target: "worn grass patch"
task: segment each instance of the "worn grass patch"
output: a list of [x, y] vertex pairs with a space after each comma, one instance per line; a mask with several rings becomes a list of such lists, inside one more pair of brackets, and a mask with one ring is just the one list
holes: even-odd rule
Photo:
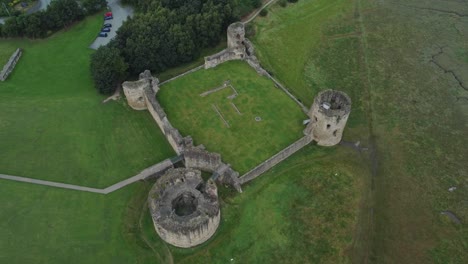
[[134, 175], [145, 168], [174, 154], [162, 134], [147, 112], [132, 111], [123, 100], [102, 104], [103, 96], [98, 95], [93, 86], [89, 66], [89, 59], [92, 52], [88, 47], [95, 37], [102, 21], [100, 16], [95, 16], [75, 25], [71, 30], [53, 35], [51, 38], [36, 41], [20, 40], [0, 40], [0, 50], [20, 47], [25, 50], [22, 57], [7, 81], [0, 83], [0, 173], [95, 187], [106, 187], [118, 181]]
[[[165, 109], [173, 125], [179, 129], [183, 135], [191, 135], [196, 143], [205, 145], [208, 150], [221, 153], [224, 160], [233, 165], [234, 168], [242, 173], [247, 171], [301, 137], [303, 128], [302, 121], [307, 118], [298, 106], [268, 79], [260, 76], [249, 66], [244, 62], [238, 61], [223, 64], [213, 69], [201, 70], [164, 85], [159, 93], [158, 98]], [[199, 95], [220, 86], [229, 79], [230, 85], [221, 90], [203, 97]], [[233, 95], [237, 95], [232, 99], [227, 98]], [[256, 117], [260, 118], [260, 121], [256, 121]]]

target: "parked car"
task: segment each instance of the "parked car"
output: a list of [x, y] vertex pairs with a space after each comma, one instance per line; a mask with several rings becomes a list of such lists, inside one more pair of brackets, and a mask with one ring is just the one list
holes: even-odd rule
[[107, 37], [108, 35], [108, 34], [104, 32], [100, 32], [98, 36], [101, 37]]
[[112, 26], [112, 24], [108, 23], [107, 23], [102, 26], [105, 28], [111, 28]]
[[111, 30], [112, 29], [108, 28], [105, 27], [101, 29], [101, 32], [110, 32]]
[[114, 18], [111, 16], [107, 17], [104, 17], [104, 20], [110, 20]]
[[113, 16], [112, 12], [109, 12], [105, 13], [105, 16], [108, 17]]

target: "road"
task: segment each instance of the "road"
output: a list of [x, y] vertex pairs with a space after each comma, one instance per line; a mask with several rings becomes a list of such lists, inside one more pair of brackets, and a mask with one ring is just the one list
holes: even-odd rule
[[[132, 17], [134, 12], [133, 8], [129, 6], [122, 6], [119, 0], [108, 0], [108, 5], [110, 10], [113, 14], [113, 19], [105, 21], [103, 19], [103, 23], [109, 23], [112, 25], [111, 32], [107, 33], [109, 37], [97, 37], [96, 39], [90, 46], [91, 49], [96, 49], [102, 46], [107, 45], [110, 41], [112, 39], [116, 36], [117, 29], [121, 27], [123, 23], [129, 16]], [[96, 35], [100, 32], [97, 30]]]
[[[52, 0], [39, 0], [35, 6], [31, 8], [25, 13], [30, 14], [31, 14], [38, 11], [47, 9], [48, 6]], [[7, 18], [9, 17], [0, 17], [0, 24], [4, 24]]]

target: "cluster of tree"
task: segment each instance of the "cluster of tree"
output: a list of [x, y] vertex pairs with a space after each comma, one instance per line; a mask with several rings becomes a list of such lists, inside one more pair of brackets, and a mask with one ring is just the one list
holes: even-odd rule
[[135, 17], [129, 20], [118, 30], [116, 38], [110, 45], [119, 49], [123, 57], [129, 66], [129, 73], [135, 75], [147, 69], [157, 73], [174, 66], [190, 61], [199, 56], [201, 49], [217, 45], [224, 34], [228, 25], [236, 19], [234, 0], [140, 0], [136, 8], [147, 11], [138, 13]]
[[119, 82], [121, 82], [126, 76], [126, 71], [128, 66], [120, 55], [120, 51], [118, 49], [106, 46], [102, 46], [91, 56], [91, 62], [92, 76], [94, 80], [96, 89], [102, 94], [110, 94], [114, 92]]
[[81, 0], [79, 5], [76, 0], [53, 0], [46, 10], [36, 12], [30, 15], [21, 14], [7, 19], [3, 25], [0, 25], [0, 37], [17, 37], [42, 38], [47, 36], [54, 32], [69, 26], [73, 23], [84, 18], [85, 15], [94, 13], [100, 10], [107, 5], [106, 0]]
[[[229, 24], [239, 19], [239, 2], [243, 3], [248, 2], [261, 4], [261, 0], [126, 0], [125, 3], [133, 5], [137, 11], [135, 16], [126, 21], [119, 29], [115, 38], [108, 44], [109, 48], [118, 50], [121, 57], [128, 67], [127, 75], [135, 76], [147, 69], [156, 74], [170, 68], [193, 60], [199, 56], [203, 48], [216, 46], [226, 33], [226, 29]], [[119, 81], [118, 77], [125, 76], [119, 73], [112, 74], [100, 68], [106, 65], [97, 62], [101, 56], [92, 56], [91, 68], [96, 86], [100, 92], [111, 93], [115, 90]], [[110, 76], [116, 77], [111, 80], [103, 80]], [[109, 87], [102, 86], [107, 83], [114, 85]], [[117, 70], [111, 67], [110, 71]], [[103, 72], [107, 74], [98, 74]]]

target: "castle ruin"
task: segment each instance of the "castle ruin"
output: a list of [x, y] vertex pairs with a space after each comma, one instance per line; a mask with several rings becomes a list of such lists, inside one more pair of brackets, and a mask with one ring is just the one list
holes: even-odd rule
[[244, 60], [252, 67], [261, 75], [267, 75], [267, 72], [261, 67], [259, 62], [257, 58], [254, 54], [254, 47], [250, 40], [245, 37], [245, 24], [241, 22], [237, 22], [230, 25], [227, 30], [227, 49], [210, 56], [205, 57], [205, 61], [204, 68], [207, 69], [215, 67], [220, 64], [232, 60]]
[[198, 245], [208, 240], [215, 232], [219, 225], [220, 219], [220, 213], [217, 190], [216, 184], [211, 180], [204, 182], [201, 176], [201, 172], [195, 169], [180, 168], [169, 170], [160, 178], [156, 182], [149, 193], [148, 202], [151, 215], [156, 231], [162, 239], [168, 243], [178, 247], [186, 248]]
[[[184, 168], [171, 169], [161, 176], [151, 190], [148, 199], [150, 209], [155, 228], [161, 238], [172, 245], [180, 247], [192, 247], [207, 241], [215, 232], [220, 222], [220, 211], [218, 201], [216, 183], [227, 185], [242, 193], [241, 185], [253, 180], [313, 141], [322, 146], [332, 146], [339, 143], [351, 110], [351, 99], [343, 92], [332, 90], [321, 91], [316, 97], [308, 113], [310, 120], [304, 131], [305, 136], [263, 162], [242, 176], [228, 164], [223, 162], [220, 154], [207, 151], [203, 145], [194, 146], [191, 136], [183, 137], [177, 128], [172, 126], [163, 108], [156, 98], [159, 89], [159, 80], [151, 75], [148, 70], [139, 75], [139, 80], [131, 82], [124, 82], [122, 86], [129, 105], [136, 110], [148, 110], [174, 150], [181, 158]], [[211, 68], [230, 60], [244, 60], [257, 71], [260, 75], [264, 75], [275, 81], [260, 65], [254, 54], [253, 45], [245, 37], [244, 24], [239, 22], [228, 26], [228, 48], [219, 53], [205, 58], [205, 69]], [[201, 171], [213, 173], [208, 182], [204, 183], [201, 177]], [[293, 95], [287, 94], [294, 99]]]
[[310, 121], [304, 132], [304, 134], [308, 135], [321, 146], [332, 146], [338, 144], [341, 140], [344, 129], [351, 110], [351, 100], [348, 95], [343, 92], [329, 89], [321, 92], [316, 96], [309, 112]]

